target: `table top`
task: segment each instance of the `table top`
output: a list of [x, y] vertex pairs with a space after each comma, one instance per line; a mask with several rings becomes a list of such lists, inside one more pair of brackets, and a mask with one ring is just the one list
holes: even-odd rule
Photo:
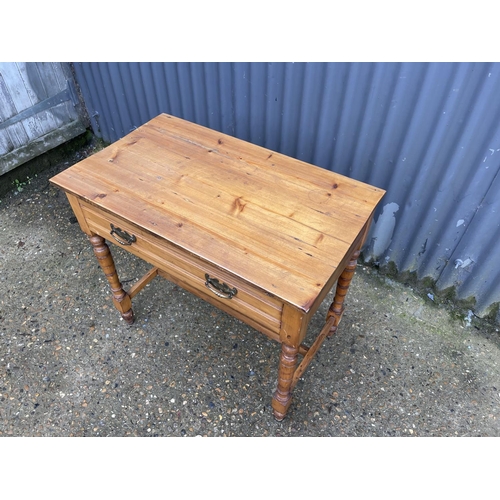
[[158, 116], [111, 145], [51, 178], [52, 183], [104, 210], [125, 218], [147, 231], [167, 240], [181, 249], [215, 265], [307, 312], [355, 241], [384, 194], [383, 190], [167, 114]]

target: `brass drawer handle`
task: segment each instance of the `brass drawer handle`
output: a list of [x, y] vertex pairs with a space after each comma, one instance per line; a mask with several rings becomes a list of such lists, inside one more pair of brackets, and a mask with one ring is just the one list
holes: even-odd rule
[[237, 288], [230, 288], [226, 283], [220, 283], [218, 279], [209, 277], [209, 274], [205, 274], [206, 283], [205, 281], [206, 287], [216, 295], [222, 298], [230, 299], [237, 294]]
[[117, 241], [121, 244], [124, 245], [130, 245], [135, 242], [136, 242], [136, 237], [119, 228], [116, 227], [112, 224], [110, 224], [111, 229], [110, 234]]

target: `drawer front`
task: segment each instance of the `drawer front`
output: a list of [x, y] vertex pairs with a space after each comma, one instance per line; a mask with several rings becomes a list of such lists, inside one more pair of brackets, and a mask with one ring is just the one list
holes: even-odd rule
[[283, 307], [281, 301], [235, 276], [172, 245], [168, 242], [148, 232], [121, 218], [98, 209], [80, 200], [80, 205], [89, 229], [107, 240], [121, 247], [157, 267], [165, 273], [166, 277], [186, 288], [191, 292], [229, 313], [234, 315], [254, 326], [260, 325], [270, 333], [279, 334]]

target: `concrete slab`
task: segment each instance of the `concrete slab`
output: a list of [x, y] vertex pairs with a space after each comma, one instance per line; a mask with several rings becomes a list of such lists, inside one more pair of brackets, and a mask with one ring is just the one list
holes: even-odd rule
[[[10, 191], [0, 197], [0, 436], [419, 436], [500, 436], [500, 334], [497, 327], [473, 317], [457, 317], [401, 283], [390, 281], [368, 266], [359, 265], [347, 299], [347, 309], [337, 336], [325, 342], [296, 388], [289, 413], [283, 422], [274, 421], [270, 403], [276, 380], [279, 349], [278, 344], [163, 279], [157, 278], [134, 299], [136, 323], [129, 328], [113, 307], [108, 287], [84, 234], [80, 230], [63, 193], [48, 184], [48, 178], [92, 152], [84, 147], [66, 160], [41, 173], [18, 191]], [[147, 270], [147, 265], [115, 247], [114, 255], [123, 283], [129, 286]], [[310, 329], [321, 329], [331, 295], [314, 317]]]

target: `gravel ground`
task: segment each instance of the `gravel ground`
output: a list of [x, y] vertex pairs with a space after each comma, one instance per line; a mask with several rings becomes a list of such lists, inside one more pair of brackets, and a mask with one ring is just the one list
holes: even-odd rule
[[[136, 322], [130, 328], [113, 307], [108, 286], [87, 240], [77, 224], [64, 194], [49, 184], [49, 178], [93, 151], [88, 146], [40, 173], [19, 191], [11, 190], [0, 197], [0, 436], [115, 436], [304, 436], [409, 436], [500, 436], [500, 329], [477, 318], [457, 317], [404, 284], [388, 280], [374, 269], [360, 263], [348, 296], [346, 312], [337, 336], [326, 341], [296, 387], [288, 416], [280, 423], [272, 417], [271, 397], [275, 387], [279, 352], [278, 344], [161, 278], [157, 278], [133, 299]], [[112, 249], [122, 283], [128, 287], [147, 270], [147, 265], [114, 245]], [[320, 331], [331, 295], [311, 321], [309, 332]]]

